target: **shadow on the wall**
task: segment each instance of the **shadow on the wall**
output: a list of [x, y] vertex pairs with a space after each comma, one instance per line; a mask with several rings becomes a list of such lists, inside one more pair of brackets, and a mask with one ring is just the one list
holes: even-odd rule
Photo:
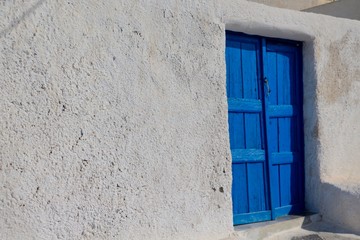
[[[319, 231], [333, 233], [349, 233], [360, 234], [360, 207], [358, 195], [344, 191], [334, 184], [325, 182], [321, 180], [320, 164], [319, 155], [321, 131], [318, 118], [319, 112], [317, 94], [318, 75], [316, 71], [316, 53], [314, 41], [304, 42], [303, 49], [303, 65], [304, 99], [303, 103], [304, 115], [304, 131], [305, 165], [305, 203], [307, 211], [319, 213], [323, 216], [324, 224], [305, 225], [301, 228], [312, 231]], [[335, 227], [331, 224], [333, 224], [340, 227]]]
[[34, 5], [24, 12], [23, 13], [20, 17], [13, 19], [9, 25], [9, 26], [0, 31], [0, 38], [1, 38], [9, 33], [16, 27], [27, 17], [31, 14], [45, 2], [47, 0], [39, 0], [39, 1], [34, 4]]
[[320, 144], [319, 138], [320, 136], [320, 132], [318, 118], [319, 113], [318, 109], [316, 92], [317, 84], [316, 63], [314, 41], [308, 41], [303, 43], [303, 110], [304, 132], [305, 172], [305, 206], [308, 211], [315, 212], [320, 212], [318, 199], [319, 200], [321, 196], [320, 187], [321, 180], [320, 177], [320, 165], [318, 156]]
[[[323, 217], [332, 224], [327, 223], [322, 225], [320, 224], [308, 225], [303, 227], [304, 229], [312, 231], [320, 231], [324, 232], [337, 233], [356, 234], [360, 235], [360, 210], [359, 199], [357, 195], [343, 190], [335, 184], [326, 183], [322, 183], [321, 188], [323, 195], [322, 197], [323, 205], [327, 207], [323, 213]], [[335, 223], [335, 226], [331, 225]], [[332, 211], [325, 211], [330, 210]]]

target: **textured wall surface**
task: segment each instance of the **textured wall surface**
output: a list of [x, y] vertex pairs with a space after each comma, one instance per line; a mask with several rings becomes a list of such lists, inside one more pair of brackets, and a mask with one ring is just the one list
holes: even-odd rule
[[151, 1], [12, 1], [1, 2], [0, 45], [0, 107], [1, 111], [0, 128], [1, 165], [0, 176], [0, 239], [215, 239], [226, 237], [231, 230], [230, 159], [228, 142], [223, 51], [224, 47], [223, 28], [214, 12], [216, 7], [209, 2]]
[[[34, 0], [25, 2], [5, 1], [0, 3], [0, 197], [0, 239], [198, 239], [215, 240], [229, 236], [232, 231], [231, 188], [231, 161], [228, 139], [224, 49], [226, 28], [260, 35], [286, 38], [304, 41], [305, 125], [306, 147], [307, 205], [309, 209], [326, 213], [332, 209], [324, 203], [323, 183], [355, 182], [360, 171], [359, 156], [360, 134], [359, 63], [353, 59], [359, 59], [360, 23], [353, 21], [272, 8], [244, 1], [114, 1], [65, 1]], [[354, 187], [347, 187], [352, 196], [359, 196]], [[353, 227], [353, 219], [346, 218], [346, 226]]]
[[360, 22], [321, 15], [271, 8], [255, 4], [235, 3], [231, 1], [222, 2], [222, 19], [226, 24], [226, 29], [252, 34], [303, 41], [303, 49], [304, 113], [305, 156], [306, 200], [306, 206], [308, 210], [322, 213], [325, 219], [355, 232], [360, 233], [360, 170], [360, 93], [360, 63], [355, 59], [360, 59]]
[[335, 1], [333, 0], [248, 0], [248, 1], [260, 3], [275, 7], [291, 9], [296, 10], [300, 10], [305, 9], [324, 4]]

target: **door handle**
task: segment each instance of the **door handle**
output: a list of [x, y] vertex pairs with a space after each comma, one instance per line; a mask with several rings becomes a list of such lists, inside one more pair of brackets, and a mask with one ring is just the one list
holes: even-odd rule
[[271, 89], [270, 88], [268, 79], [265, 77], [264, 79], [264, 83], [267, 89], [266, 94], [266, 96], [269, 96], [271, 92]]

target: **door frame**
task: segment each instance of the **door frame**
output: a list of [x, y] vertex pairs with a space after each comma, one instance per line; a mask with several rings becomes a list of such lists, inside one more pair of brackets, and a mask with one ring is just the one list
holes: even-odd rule
[[[226, 30], [226, 40], [228, 37], [229, 33], [241, 37], [245, 37], [258, 38], [260, 42], [259, 56], [260, 72], [260, 78], [263, 79], [267, 76], [267, 69], [268, 69], [266, 57], [267, 47], [267, 41], [295, 45], [298, 47], [296, 51], [295, 64], [296, 88], [298, 99], [298, 112], [297, 123], [302, 127], [297, 127], [297, 132], [299, 140], [299, 144], [301, 144], [299, 170], [301, 173], [299, 194], [302, 201], [300, 208], [300, 212], [305, 210], [304, 202], [305, 204], [305, 166], [304, 168], [305, 161], [304, 156], [305, 158], [304, 150], [305, 152], [304, 135], [303, 108], [303, 78], [302, 74], [303, 68], [302, 42], [291, 40], [267, 37], [256, 35], [251, 35], [243, 33]], [[259, 79], [259, 85], [262, 90], [261, 93], [263, 98], [262, 102], [264, 111], [263, 112], [263, 121], [265, 126], [265, 130], [262, 130], [265, 140], [264, 144], [266, 157], [266, 164], [265, 175], [267, 179], [267, 190], [269, 194], [269, 201], [272, 221], [278, 217], [294, 213], [299, 213], [299, 210], [287, 210], [278, 214], [275, 213], [275, 207], [273, 203], [271, 187], [271, 171], [270, 173], [271, 162], [267, 144], [268, 144], [269, 129], [267, 125], [269, 121], [269, 113], [264, 109], [268, 109], [269, 101], [265, 94], [265, 86], [263, 81]], [[228, 82], [227, 78], [226, 82]]]

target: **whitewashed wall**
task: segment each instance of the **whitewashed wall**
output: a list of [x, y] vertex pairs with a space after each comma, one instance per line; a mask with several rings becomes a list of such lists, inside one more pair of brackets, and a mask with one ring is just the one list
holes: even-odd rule
[[283, 8], [296, 10], [301, 10], [325, 4], [336, 1], [334, 0], [286, 0], [248, 0], [248, 1], [260, 3], [270, 6]]
[[360, 22], [321, 15], [311, 14], [267, 7], [260, 5], [228, 1], [222, 4], [222, 18], [228, 29], [253, 34], [304, 41], [303, 53], [304, 109], [305, 159], [306, 195], [306, 206], [308, 210], [321, 213], [325, 221], [329, 221], [360, 234], [360, 166], [360, 125], [358, 120], [360, 116], [360, 61]]
[[[360, 26], [359, 22], [272, 8], [244, 1], [182, 1], [178, 0], [146, 1], [71, 1], [30, 0], [24, 2], [6, 1], [0, 2], [0, 184], [0, 239], [205, 239], [209, 240], [225, 238], [232, 233], [231, 187], [231, 159], [228, 140], [224, 50], [225, 44], [225, 29], [237, 30], [248, 33], [305, 41], [304, 56], [306, 163], [306, 201], [309, 209], [323, 213], [326, 218], [356, 230], [353, 223], [360, 214], [336, 218], [336, 212], [326, 200], [328, 185], [334, 192], [349, 193], [348, 201], [356, 201], [358, 184], [360, 132], [359, 61]], [[360, 212], [359, 208], [343, 204], [342, 211]]]

